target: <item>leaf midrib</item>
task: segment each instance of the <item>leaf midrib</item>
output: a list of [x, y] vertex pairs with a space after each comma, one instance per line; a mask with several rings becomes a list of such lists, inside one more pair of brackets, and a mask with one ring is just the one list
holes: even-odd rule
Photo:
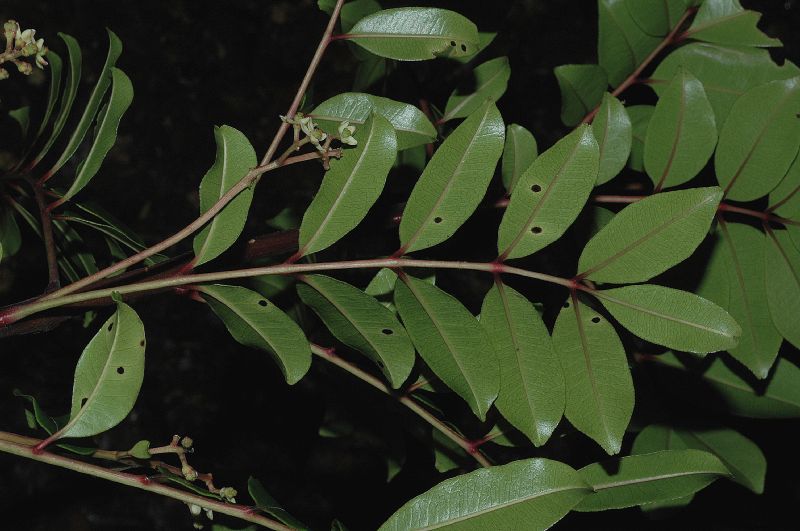
[[651, 483], [651, 482], [674, 478], [678, 477], [710, 475], [715, 476], [724, 476], [719, 471], [711, 470], [694, 470], [687, 472], [679, 472], [655, 475], [642, 478], [638, 478], [627, 480], [623, 480], [596, 485], [592, 485], [593, 491], [598, 492], [612, 488], [625, 487], [623, 486]]
[[506, 65], [501, 65], [501, 67], [489, 78], [483, 83], [475, 89], [475, 91], [464, 96], [460, 96], [454, 93], [450, 97], [459, 97], [464, 98], [454, 108], [443, 116], [442, 120], [446, 121], [452, 118], [454, 114], [458, 113], [461, 109], [480, 95], [481, 91], [490, 85], [499, 77], [503, 74], [505, 69], [502, 67]]
[[[222, 148], [223, 152], [221, 173], [220, 178], [220, 189], [217, 198], [222, 197], [225, 192], [225, 181], [228, 164], [228, 150], [229, 152], [228, 140], [221, 130], [220, 135], [222, 138]], [[220, 224], [219, 220], [221, 219], [222, 210], [218, 215], [214, 217], [209, 226], [208, 232], [202, 247], [195, 260], [198, 261], [203, 258], [210, 246], [217, 228]]]

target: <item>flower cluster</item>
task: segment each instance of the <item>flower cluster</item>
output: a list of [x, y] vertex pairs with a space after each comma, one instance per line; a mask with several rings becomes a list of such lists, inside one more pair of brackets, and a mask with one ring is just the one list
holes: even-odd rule
[[[25, 75], [30, 75], [33, 70], [32, 65], [26, 61], [20, 60], [20, 57], [34, 57], [35, 64], [41, 69], [48, 64], [44, 56], [48, 50], [44, 43], [43, 37], [37, 40], [35, 37], [36, 30], [32, 29], [21, 30], [19, 25], [15, 20], [10, 20], [5, 23], [3, 27], [6, 44], [5, 51], [0, 54], [0, 63], [7, 61], [11, 61], [16, 65], [19, 72]], [[0, 68], [0, 79], [5, 79], [9, 77], [8, 71], [4, 68]]]
[[[316, 148], [319, 152], [326, 153], [330, 140], [324, 146], [322, 142], [329, 138], [327, 133], [320, 129], [310, 116], [306, 116], [302, 113], [298, 112], [292, 119], [282, 115], [279, 118], [284, 122], [292, 125], [295, 130], [295, 138], [299, 139], [299, 133], [302, 132]], [[348, 121], [343, 121], [338, 128], [338, 136], [332, 138], [338, 138], [342, 143], [353, 146], [357, 145], [357, 141], [353, 136], [356, 126], [350, 125]]]

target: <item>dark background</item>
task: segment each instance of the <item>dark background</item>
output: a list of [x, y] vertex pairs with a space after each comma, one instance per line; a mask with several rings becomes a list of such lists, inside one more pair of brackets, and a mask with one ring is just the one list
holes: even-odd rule
[[[135, 304], [148, 332], [148, 358], [144, 387], [130, 419], [95, 440], [101, 448], [124, 449], [143, 437], [164, 445], [174, 433], [192, 435], [198, 449], [191, 462], [200, 471], [213, 471], [219, 485], [231, 485], [240, 490], [239, 501], [248, 503], [244, 485], [249, 474], [260, 478], [275, 497], [304, 522], [322, 529], [336, 516], [352, 529], [373, 529], [401, 504], [442, 479], [434, 470], [422, 422], [346, 374], [315, 359], [310, 375], [290, 389], [266, 354], [239, 347], [206, 308], [184, 299], [163, 295]], [[13, 17], [65, 57], [58, 30], [77, 37], [83, 49], [84, 73], [76, 108], [84, 102], [106, 55], [105, 25], [117, 32], [125, 47], [119, 65], [134, 81], [135, 100], [122, 122], [117, 145], [83, 197], [95, 199], [153, 243], [188, 223], [197, 213], [196, 185], [215, 157], [212, 125], [229, 124], [244, 132], [262, 156], [301, 79], [327, 19], [311, 0], [123, 2], [2, 0], [0, 22]], [[507, 54], [513, 67], [510, 85], [499, 106], [507, 123], [518, 122], [534, 132], [542, 151], [568, 130], [559, 121], [560, 99], [552, 68], [563, 63], [588, 63], [596, 60], [596, 9], [594, 1], [480, 1], [416, 2], [455, 9], [499, 37], [478, 61]], [[189, 529], [187, 510], [178, 502], [0, 454], [0, 526], [7, 529]], [[730, 420], [726, 421], [759, 443], [769, 458], [766, 493], [758, 498], [736, 485], [721, 481], [699, 494], [689, 508], [665, 520], [647, 521], [637, 509], [567, 517], [557, 527], [770, 529], [791, 528], [800, 494], [795, 475], [800, 466], [795, 442], [798, 423]], [[0, 347], [0, 426], [24, 434], [23, 404], [10, 394], [17, 387], [40, 398], [45, 409], [56, 415], [67, 410], [74, 364], [98, 323], [84, 329], [76, 319], [47, 334], [4, 339]], [[245, 237], [270, 232], [265, 222], [287, 204], [302, 210], [318, 184], [321, 171], [316, 164], [301, 164], [267, 176], [259, 186]], [[451, 62], [402, 63], [387, 81], [371, 91], [415, 104], [422, 97], [441, 107], [464, 73]], [[396, 248], [396, 233], [381, 221], [413, 186], [413, 176], [396, 177], [374, 220], [347, 238], [331, 256], [374, 256]], [[27, 243], [17, 257], [1, 266], [0, 305], [41, 292], [47, 278], [40, 244], [29, 231], [23, 231]], [[797, 58], [800, 51], [800, 1], [742, 2], [765, 13], [761, 26], [767, 34], [782, 38], [786, 47], [773, 52], [776, 59]], [[355, 63], [345, 45], [333, 44], [318, 72], [310, 99], [317, 102], [350, 88]], [[478, 214], [453, 241], [431, 252], [491, 260], [491, 238], [498, 216], [491, 212]], [[40, 109], [46, 93], [46, 78], [38, 75], [24, 81], [14, 72], [11, 79], [0, 83], [0, 97], [6, 109], [29, 103]], [[564, 428], [543, 453], [579, 466], [603, 458], [600, 449]], [[467, 273], [443, 274], [438, 281], [476, 311], [489, 279]], [[386, 440], [406, 446], [407, 462], [402, 472], [388, 485], [382, 451]], [[560, 244], [535, 266], [563, 274], [574, 264], [574, 249]], [[325, 416], [354, 427], [351, 436], [334, 439], [317, 436]], [[637, 400], [646, 405], [663, 391], [637, 380]], [[536, 285], [535, 299], [557, 304], [562, 292]], [[629, 102], [653, 101], [648, 89], [635, 87], [624, 95]], [[369, 277], [356, 272], [342, 277], [362, 287]], [[321, 331], [311, 333], [318, 342], [331, 342]], [[3, 147], [11, 129], [3, 122]], [[464, 415], [455, 402], [452, 415]], [[291, 295], [278, 303], [291, 306]]]

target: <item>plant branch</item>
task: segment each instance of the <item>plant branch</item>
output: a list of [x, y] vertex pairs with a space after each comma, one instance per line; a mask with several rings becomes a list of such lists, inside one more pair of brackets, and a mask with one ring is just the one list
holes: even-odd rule
[[339, 367], [384, 393], [392, 397], [419, 416], [468, 453], [483, 467], [490, 467], [491, 463], [486, 458], [478, 449], [478, 445], [466, 439], [432, 414], [411, 397], [407, 395], [398, 395], [387, 385], [381, 380], [338, 356], [333, 349], [312, 344], [311, 349], [314, 354]]
[[53, 292], [60, 287], [59, 275], [57, 259], [57, 254], [53, 231], [52, 218], [48, 209], [42, 186], [36, 181], [32, 179], [27, 179], [32, 188], [39, 213], [42, 230], [42, 237], [44, 244], [48, 269], [48, 284], [45, 293]]
[[277, 531], [290, 531], [294, 529], [279, 522], [258, 514], [256, 508], [215, 500], [158, 483], [147, 476], [111, 470], [91, 463], [45, 451], [34, 453], [32, 448], [42, 442], [38, 439], [29, 438], [0, 431], [0, 451], [74, 471], [83, 474], [89, 475], [177, 500], [189, 504], [196, 505]]
[[[678, 33], [687, 20], [698, 10], [694, 6], [685, 12], [670, 32], [659, 44], [620, 85], [615, 88], [611, 95], [617, 97], [632, 85], [638, 81], [640, 75], [665, 48], [683, 39]], [[583, 118], [580, 123], [582, 124], [591, 122], [599, 110], [599, 104]]]
[[23, 318], [51, 309], [73, 304], [110, 298], [114, 292], [124, 295], [179, 287], [188, 285], [269, 275], [300, 274], [310, 272], [353, 269], [396, 268], [433, 268], [481, 271], [493, 274], [512, 274], [560, 285], [571, 289], [575, 287], [576, 281], [543, 273], [531, 271], [495, 262], [479, 262], [432, 260], [421, 260], [409, 258], [376, 258], [372, 259], [332, 262], [292, 264], [288, 263], [284, 264], [261, 267], [197, 274], [180, 274], [167, 278], [61, 296], [54, 296], [38, 299], [32, 302], [9, 307], [0, 312], [0, 328], [18, 321]]

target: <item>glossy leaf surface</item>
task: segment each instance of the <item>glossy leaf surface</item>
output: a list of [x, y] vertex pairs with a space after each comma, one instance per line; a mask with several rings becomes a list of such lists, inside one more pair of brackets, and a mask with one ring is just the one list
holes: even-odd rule
[[397, 149], [402, 150], [433, 142], [437, 136], [436, 130], [422, 111], [412, 105], [369, 94], [351, 92], [337, 95], [321, 103], [312, 110], [310, 114], [322, 129], [331, 134], [337, 134], [340, 122], [347, 121], [358, 127], [365, 123], [373, 112], [381, 115], [389, 121], [395, 130], [397, 141]]
[[632, 141], [632, 126], [631, 121], [625, 108], [619, 100], [609, 94], [605, 94], [598, 112], [592, 123], [592, 130], [599, 147], [599, 167], [596, 185], [604, 184], [614, 178], [624, 167], [630, 156]]
[[687, 8], [687, 0], [625, 0], [626, 6], [631, 16], [636, 23], [645, 33], [655, 36], [665, 36], [677, 25]]
[[636, 335], [648, 341], [681, 351], [700, 353], [715, 352], [735, 347], [742, 332], [735, 320], [722, 308], [710, 301], [688, 292], [660, 286], [644, 284], [596, 291], [595, 294], [607, 309], [623, 326]]
[[617, 454], [620, 450], [623, 436], [631, 417], [634, 405], [634, 390], [624, 348], [612, 325], [603, 317], [582, 303], [571, 301], [559, 313], [553, 332], [553, 343], [556, 355], [561, 360], [566, 384], [566, 399], [565, 416], [573, 426], [597, 442], [609, 454]]
[[480, 470], [446, 480], [406, 503], [380, 527], [380, 531], [400, 531], [445, 528], [455, 530], [508, 529], [547, 529], [564, 516], [589, 492], [587, 485], [582, 481], [575, 470], [563, 463], [541, 458], [533, 458]]
[[303, 283], [297, 286], [298, 293], [305, 304], [311, 307], [338, 340], [364, 354], [381, 369], [394, 388], [398, 388], [408, 377], [413, 367], [415, 359], [415, 351], [407, 334], [392, 312], [366, 293], [348, 284], [323, 275], [303, 276]]
[[465, 118], [482, 107], [488, 101], [496, 102], [505, 93], [511, 73], [508, 57], [500, 57], [488, 61], [476, 67], [473, 72], [474, 80], [471, 90], [465, 93], [458, 89], [454, 90], [447, 102], [441, 121], [448, 121], [457, 118]]
[[414, 277], [405, 277], [405, 281], [395, 285], [395, 303], [404, 324], [417, 350], [431, 370], [450, 388], [465, 400], [480, 419], [484, 419], [487, 411], [496, 398], [500, 385], [500, 369], [492, 344], [478, 321], [458, 300], [435, 286]]
[[505, 145], [502, 156], [501, 170], [503, 183], [508, 193], [511, 193], [519, 180], [520, 176], [527, 170], [538, 155], [538, 146], [533, 134], [524, 127], [517, 124], [509, 124], [506, 129]]
[[661, 95], [649, 122], [644, 149], [644, 167], [658, 190], [683, 184], [696, 176], [709, 160], [714, 151], [717, 139], [717, 130], [713, 111], [701, 83], [690, 72], [680, 68], [667, 88]]
[[468, 218], [475, 210], [485, 194], [504, 145], [504, 125], [499, 112], [494, 104], [488, 103], [458, 126], [437, 150], [417, 182], [405, 207], [399, 229], [401, 243], [405, 252], [427, 248], [447, 240]]
[[409, 61], [432, 59], [439, 57], [458, 57], [472, 55], [478, 51], [479, 40], [477, 28], [473, 23], [461, 15], [452, 11], [435, 8], [410, 7], [383, 10], [363, 18], [355, 24], [347, 35], [347, 39], [377, 55], [391, 59]]
[[772, 231], [767, 238], [765, 257], [765, 272], [766, 292], [769, 309], [773, 323], [782, 336], [795, 346], [800, 348], [800, 250], [797, 249], [786, 231]]
[[736, 45], [762, 47], [781, 46], [780, 40], [769, 37], [760, 31], [756, 26], [761, 16], [759, 12], [743, 9], [739, 0], [704, 0], [686, 33], [686, 37], [704, 41], [728, 45]]
[[598, 0], [599, 27], [598, 36], [598, 62], [608, 75], [609, 84], [613, 87], [618, 86], [660, 43], [661, 39], [648, 34], [639, 27], [629, 12], [625, 0]]
[[[215, 162], [202, 179], [200, 186], [200, 213], [204, 212], [211, 208], [222, 196], [248, 173], [257, 163], [255, 151], [243, 133], [229, 126], [215, 127], [216, 155]], [[253, 195], [253, 188], [251, 185], [231, 200], [195, 238], [193, 244], [195, 254], [194, 265], [200, 265], [214, 259], [230, 247], [237, 239], [244, 227]]]
[[608, 82], [605, 70], [598, 65], [587, 64], [583, 65], [562, 65], [555, 68], [554, 73], [558, 82], [561, 94], [561, 119], [564, 124], [570, 126], [578, 124], [595, 106], [599, 105], [608, 86]]
[[[626, 456], [615, 461], [612, 467], [599, 462], [578, 470], [581, 477], [592, 486], [594, 493], [583, 499], [575, 509], [579, 511], [596, 511], [622, 508], [663, 501], [686, 496], [702, 489], [717, 479], [730, 476], [728, 469], [714, 454], [704, 451], [689, 449], [685, 450], [668, 450], [646, 454]], [[609, 467], [615, 471], [608, 472]]]
[[498, 233], [498, 251], [503, 258], [516, 258], [530, 255], [560, 238], [578, 216], [595, 184], [598, 169], [599, 149], [590, 127], [584, 124], [538, 157], [520, 178], [501, 222]]
[[628, 206], [621, 211], [599, 232], [586, 245], [580, 257], [578, 269], [584, 277], [600, 282], [629, 283], [646, 281], [688, 258], [706, 236], [722, 195], [721, 191], [714, 187], [667, 192], [648, 197]]
[[274, 304], [255, 292], [242, 287], [215, 284], [200, 286], [198, 289], [215, 314], [221, 319], [235, 340], [246, 346], [269, 352], [281, 370], [288, 384], [294, 384], [304, 376], [310, 367], [311, 355], [309, 344], [303, 332], [297, 324]]
[[358, 128], [354, 135], [358, 143], [354, 149], [346, 150], [341, 159], [330, 161], [330, 169], [326, 172], [319, 190], [304, 215], [299, 234], [299, 257], [325, 249], [343, 237], [362, 221], [383, 190], [387, 177], [396, 157], [397, 147], [395, 134], [390, 123], [380, 115], [374, 114], [364, 125]]
[[631, 152], [628, 162], [628, 166], [635, 171], [644, 172], [644, 149], [647, 129], [655, 107], [650, 105], [634, 105], [634, 106], [625, 107], [631, 121], [632, 129], [632, 135]]
[[560, 363], [554, 352], [551, 338], [539, 314], [531, 303], [522, 295], [510, 287], [502, 284], [495, 284], [487, 294], [483, 302], [480, 321], [495, 348], [501, 368], [501, 385], [496, 404], [497, 408], [506, 419], [529, 438], [537, 447], [545, 444], [558, 424], [564, 411], [565, 390], [564, 378]]

